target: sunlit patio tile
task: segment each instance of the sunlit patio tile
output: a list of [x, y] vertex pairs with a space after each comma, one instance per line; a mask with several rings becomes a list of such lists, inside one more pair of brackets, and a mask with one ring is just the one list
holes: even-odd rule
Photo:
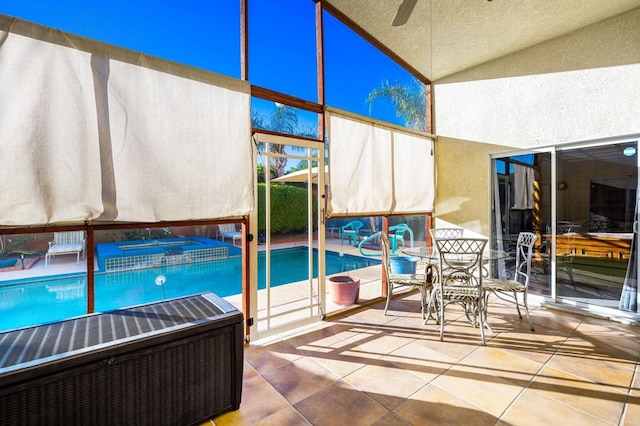
[[526, 387], [531, 380], [540, 370], [543, 366], [543, 362], [537, 362], [513, 353], [492, 347], [487, 346], [479, 348], [461, 361], [458, 365], [463, 366], [480, 368], [489, 373], [493, 372], [494, 375], [512, 382], [522, 387]]
[[410, 396], [421, 388], [426, 385], [426, 381], [407, 371], [400, 368], [392, 363], [380, 360], [380, 362], [372, 365], [366, 365], [343, 379], [359, 390], [365, 393], [389, 409], [394, 409]]
[[325, 425], [330, 426], [338, 425], [373, 424], [389, 412], [385, 407], [349, 384], [341, 381], [330, 386], [293, 406], [313, 425], [321, 426]]
[[264, 374], [263, 377], [282, 395], [291, 403], [293, 404], [315, 393], [337, 381], [339, 377], [311, 359], [306, 357], [303, 357]]
[[527, 324], [522, 326], [511, 329], [500, 334], [491, 340], [490, 346], [496, 348], [527, 358], [536, 362], [543, 363], [547, 361], [561, 348], [563, 343], [567, 340], [567, 336], [563, 333], [545, 329], [541, 327], [537, 328], [535, 332], [530, 331]]
[[480, 426], [485, 425], [494, 425], [499, 418], [444, 390], [434, 385], [428, 385], [415, 394], [403, 404], [393, 411], [412, 425], [476, 425]]
[[637, 424], [640, 417], [640, 397], [637, 396], [630, 399], [627, 403], [624, 415], [622, 421], [619, 423], [623, 426], [633, 426]]
[[229, 412], [215, 418], [215, 426], [236, 425], [251, 425], [289, 406], [285, 398], [276, 391], [266, 380], [259, 376], [255, 376], [248, 379], [243, 382], [243, 388], [242, 401], [239, 410]]
[[620, 389], [628, 389], [632, 380], [634, 369], [632, 366], [584, 357], [572, 350], [563, 352], [563, 355], [556, 355], [549, 361], [548, 366], [580, 377], [597, 383]]
[[260, 420], [252, 424], [255, 426], [291, 426], [312, 425], [305, 418], [292, 407], [288, 406], [267, 417]]
[[431, 382], [431, 384], [437, 386], [478, 407], [498, 418], [512, 402], [521, 391], [523, 385], [502, 378], [496, 368], [486, 368], [465, 364], [458, 364]]
[[292, 346], [286, 342], [276, 342], [266, 346], [255, 346], [250, 349], [252, 350], [245, 350], [245, 359], [255, 370], [262, 374], [272, 370], [295, 360], [303, 356]]
[[550, 367], [546, 367], [534, 380], [530, 387], [532, 391], [538, 392], [549, 398], [556, 400], [611, 423], [618, 423], [626, 397], [626, 389], [616, 388], [595, 383], [574, 375], [566, 373]]
[[401, 368], [418, 377], [428, 383], [455, 365], [458, 360], [445, 354], [434, 350], [430, 348], [422, 340], [416, 340], [382, 357], [383, 360], [390, 362], [399, 368]]
[[536, 392], [529, 390], [525, 390], [501, 418], [500, 425], [527, 426], [551, 425], [566, 422], [573, 424], [584, 426], [602, 426], [611, 424], [580, 410], [553, 399], [548, 398]]

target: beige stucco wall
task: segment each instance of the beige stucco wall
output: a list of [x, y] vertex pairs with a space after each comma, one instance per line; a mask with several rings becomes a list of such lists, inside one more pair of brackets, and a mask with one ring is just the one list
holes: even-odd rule
[[547, 145], [637, 133], [640, 127], [640, 7], [633, 10], [558, 38], [474, 68], [434, 83], [435, 134], [446, 137], [520, 147]]
[[489, 224], [490, 198], [489, 194], [490, 168], [489, 153], [504, 151], [503, 146], [472, 142], [442, 137], [438, 137], [435, 146], [436, 180], [436, 192], [434, 212], [434, 227], [446, 227], [450, 225], [460, 226], [471, 232], [489, 237]]
[[640, 27], [640, 7], [631, 11], [566, 35], [438, 81], [434, 82], [434, 132], [438, 137], [436, 148], [437, 187], [434, 214], [436, 226], [457, 225], [485, 235], [489, 233], [490, 198], [489, 193], [489, 153], [638, 133], [640, 129]]

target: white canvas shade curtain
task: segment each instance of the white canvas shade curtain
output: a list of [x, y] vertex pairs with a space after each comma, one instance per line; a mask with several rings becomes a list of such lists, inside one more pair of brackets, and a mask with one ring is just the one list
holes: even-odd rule
[[639, 200], [636, 196], [636, 202], [634, 215], [632, 243], [630, 249], [630, 255], [619, 302], [619, 309], [636, 313], [640, 313], [640, 294], [638, 291], [638, 240]]
[[534, 179], [535, 181], [534, 168], [525, 166], [518, 164], [513, 164], [514, 169], [513, 176], [513, 202], [512, 209], [517, 210], [533, 209], [535, 200], [534, 196], [535, 184]]
[[435, 168], [433, 150], [433, 140], [429, 135], [415, 131], [388, 126], [376, 121], [328, 108], [327, 113], [329, 151], [330, 193], [329, 215], [374, 215], [424, 213], [433, 211], [435, 191]]
[[[250, 115], [250, 88], [248, 83], [145, 56], [0, 15], [0, 183], [0, 226], [11, 226], [98, 221], [148, 222], [207, 219], [247, 215], [253, 207], [253, 164]], [[132, 56], [138, 64], [131, 63]]]

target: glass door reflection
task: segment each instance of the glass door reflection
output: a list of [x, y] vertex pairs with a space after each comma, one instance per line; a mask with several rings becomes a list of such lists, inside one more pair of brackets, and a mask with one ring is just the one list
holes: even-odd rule
[[556, 278], [558, 298], [618, 309], [629, 268], [632, 250], [638, 181], [637, 142], [630, 142], [561, 150], [557, 151], [557, 179]]

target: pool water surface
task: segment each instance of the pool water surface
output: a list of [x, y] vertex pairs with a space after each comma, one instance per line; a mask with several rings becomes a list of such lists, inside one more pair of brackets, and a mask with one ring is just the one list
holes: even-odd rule
[[[241, 293], [241, 257], [233, 257], [221, 260], [174, 265], [120, 272], [95, 274], [95, 311], [100, 312], [182, 296], [210, 291], [221, 297], [229, 296]], [[82, 275], [43, 280], [6, 282], [0, 285], [0, 331], [65, 319], [86, 313], [86, 277]], [[271, 287], [307, 279], [308, 269], [308, 249], [300, 248], [273, 250], [271, 256]], [[363, 268], [380, 263], [379, 259], [366, 258], [326, 251], [326, 275]], [[264, 253], [260, 253], [258, 259], [258, 288], [263, 289], [266, 285], [265, 258]], [[317, 278], [317, 251], [314, 249], [314, 261], [313, 276]]]

